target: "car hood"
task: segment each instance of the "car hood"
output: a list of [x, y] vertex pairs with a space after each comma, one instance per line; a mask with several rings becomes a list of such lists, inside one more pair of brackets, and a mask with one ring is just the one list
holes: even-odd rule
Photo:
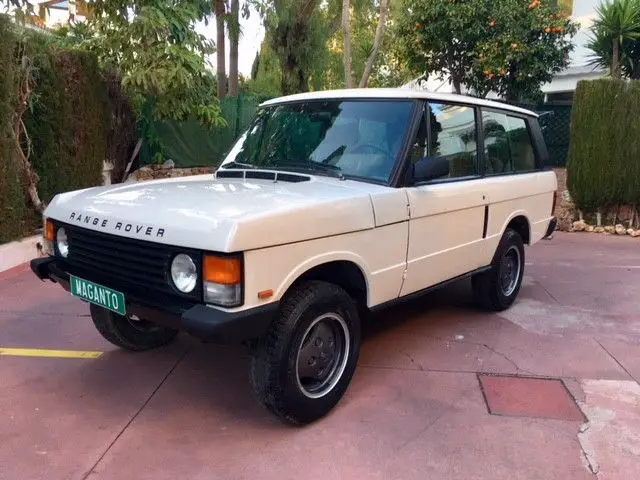
[[236, 252], [279, 245], [373, 228], [375, 223], [368, 185], [359, 182], [312, 176], [309, 180], [297, 183], [281, 181], [254, 179], [217, 179], [211, 175], [194, 176], [86, 189], [57, 195], [45, 210], [46, 217], [96, 231], [160, 243], [224, 252]]

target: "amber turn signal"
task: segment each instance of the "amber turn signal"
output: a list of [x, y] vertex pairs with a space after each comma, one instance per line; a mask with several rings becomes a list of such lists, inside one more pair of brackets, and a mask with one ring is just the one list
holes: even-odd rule
[[210, 282], [225, 285], [235, 285], [241, 283], [241, 263], [239, 258], [231, 257], [204, 256], [203, 278], [205, 282]]
[[50, 220], [46, 220], [45, 233], [45, 239], [52, 242], [55, 241], [55, 227], [54, 223]]

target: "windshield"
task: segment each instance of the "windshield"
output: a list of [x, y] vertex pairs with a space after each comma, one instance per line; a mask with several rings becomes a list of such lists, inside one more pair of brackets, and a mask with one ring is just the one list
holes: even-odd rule
[[235, 145], [223, 163], [222, 168], [265, 168], [281, 170], [304, 171], [308, 173], [341, 176], [385, 183], [389, 181], [409, 128], [414, 102], [402, 100], [385, 100], [347, 101], [334, 100], [288, 103], [261, 108], [247, 131]]

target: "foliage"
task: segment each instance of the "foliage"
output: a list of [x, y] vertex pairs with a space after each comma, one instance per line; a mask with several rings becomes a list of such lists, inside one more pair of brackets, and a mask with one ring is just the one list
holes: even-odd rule
[[0, 243], [10, 241], [27, 233], [34, 216], [27, 206], [27, 201], [23, 186], [23, 178], [16, 155], [13, 131], [13, 121], [17, 98], [15, 88], [16, 66], [14, 60], [14, 55], [17, 38], [8, 16], [0, 15], [0, 61], [0, 124]]
[[25, 40], [25, 53], [36, 67], [35, 94], [32, 105], [24, 121], [32, 141], [32, 162], [40, 177], [39, 190], [43, 201], [48, 202], [56, 193], [73, 190], [101, 183], [102, 162], [107, 159], [107, 145], [106, 138], [108, 115], [108, 105], [106, 91], [95, 57], [85, 52], [62, 49], [41, 35], [29, 35]]
[[612, 76], [617, 78], [626, 77], [634, 79], [640, 79], [640, 0], [614, 0], [613, 2], [607, 1], [597, 7], [597, 17], [591, 28], [591, 35], [587, 46], [592, 52], [590, 64], [610, 70]]
[[425, 75], [434, 73], [443, 77], [448, 74], [456, 91], [460, 93], [463, 85], [481, 97], [492, 91], [511, 100], [528, 97], [536, 93], [541, 85], [551, 80], [554, 74], [565, 68], [568, 63], [568, 54], [574, 49], [570, 39], [577, 31], [577, 24], [560, 13], [556, 5], [542, 3], [538, 0], [503, 0], [496, 2], [489, 0], [401, 0], [405, 13], [398, 17], [398, 34], [402, 39], [402, 48], [410, 67]]
[[[345, 78], [343, 62], [343, 31], [341, 27], [343, 0], [329, 0], [325, 2], [319, 2], [313, 14], [317, 23], [316, 38], [310, 44], [313, 48], [309, 55], [310, 61], [306, 62], [308, 90], [323, 90], [345, 87]], [[414, 73], [409, 68], [399, 48], [393, 19], [402, 13], [398, 1], [390, 2], [388, 27], [384, 32], [381, 41], [382, 47], [376, 57], [376, 61], [368, 85], [372, 87], [394, 87], [402, 85], [411, 79]], [[357, 80], [362, 78], [366, 62], [373, 50], [374, 40], [380, 12], [380, 0], [351, 0], [350, 26], [353, 46], [352, 53], [352, 74]], [[248, 92], [272, 97], [282, 94], [282, 69], [280, 65], [280, 56], [276, 55], [269, 30], [274, 23], [266, 22], [267, 36], [254, 63], [252, 78], [246, 86]], [[258, 10], [263, 15], [274, 15], [275, 9], [268, 7], [273, 3], [253, 0], [253, 5], [258, 4]]]
[[584, 81], [580, 82], [576, 91], [572, 116], [571, 137], [567, 170], [567, 186], [578, 208], [590, 212], [617, 204], [640, 204], [640, 124], [636, 121], [640, 113], [640, 81], [627, 82], [618, 80], [604, 79], [590, 82]]
[[306, 91], [309, 85], [309, 72], [313, 72], [315, 62], [321, 57], [328, 37], [328, 28], [321, 15], [318, 15], [320, 0], [277, 0], [273, 1], [263, 0], [253, 0], [253, 4], [263, 18], [266, 32], [266, 39], [279, 61], [281, 72], [281, 90], [283, 95]]
[[[113, 88], [105, 81], [94, 54], [62, 47], [55, 37], [19, 28], [7, 28], [10, 22], [1, 17], [0, 26], [0, 64], [3, 74], [0, 80], [0, 123], [3, 132], [0, 138], [0, 241], [7, 241], [30, 233], [37, 224], [36, 213], [25, 193], [27, 186], [27, 171], [17, 162], [16, 137], [13, 127], [20, 111], [16, 101], [18, 91], [17, 76], [21, 68], [28, 64], [32, 72], [32, 93], [29, 98], [28, 108], [22, 117], [27, 134], [21, 138], [39, 180], [37, 187], [41, 200], [47, 204], [56, 193], [83, 188], [100, 184], [103, 161], [109, 157], [111, 151], [107, 147], [107, 135], [118, 135], [118, 124], [113, 123], [116, 116], [122, 118], [126, 107], [113, 108], [109, 99], [114, 97]], [[24, 142], [28, 136], [30, 143]]]
[[122, 76], [122, 82], [138, 113], [143, 112], [143, 105], [150, 102], [153, 107], [151, 114], [154, 119], [168, 119], [183, 120], [193, 117], [208, 125], [218, 125], [224, 123], [215, 92], [199, 89], [207, 73], [204, 58], [215, 50], [211, 41], [195, 31], [195, 23], [211, 14], [211, 2], [196, 0], [96, 0], [93, 4], [91, 17], [85, 25], [73, 25], [66, 36], [80, 47], [94, 53], [102, 66], [119, 70]]
[[251, 77], [241, 89], [244, 94], [252, 95], [258, 97], [276, 97], [282, 95], [281, 86], [281, 72], [278, 58], [273, 51], [269, 42], [264, 40], [254, 60], [252, 67]]

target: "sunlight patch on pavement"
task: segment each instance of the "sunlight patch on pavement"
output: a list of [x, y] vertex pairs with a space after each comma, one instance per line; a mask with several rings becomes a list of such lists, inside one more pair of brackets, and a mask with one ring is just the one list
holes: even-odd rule
[[104, 353], [97, 351], [84, 351], [64, 350], [42, 349], [14, 348], [4, 348], [0, 347], [0, 356], [38, 357], [53, 358], [89, 359], [95, 359], [100, 357]]

